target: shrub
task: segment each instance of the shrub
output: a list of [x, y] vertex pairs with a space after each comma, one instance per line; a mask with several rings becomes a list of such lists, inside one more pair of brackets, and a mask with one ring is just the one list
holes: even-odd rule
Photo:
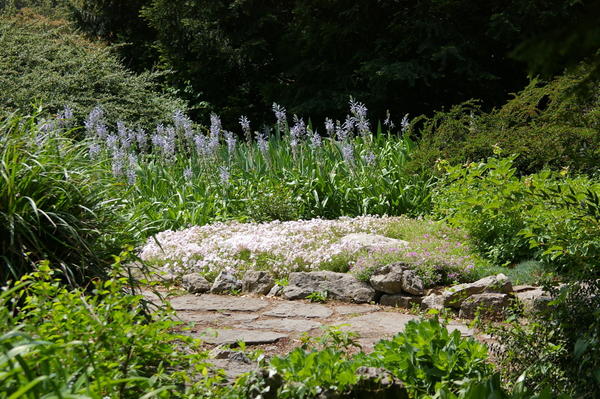
[[432, 169], [437, 159], [447, 160], [452, 164], [481, 161], [493, 154], [493, 145], [497, 145], [509, 152], [522, 155], [514, 162], [519, 174], [535, 173], [546, 167], [557, 169], [567, 167], [575, 171], [590, 173], [597, 171], [600, 164], [599, 95], [600, 85], [596, 84], [591, 91], [575, 95], [574, 91], [582, 81], [587, 78], [589, 68], [583, 65], [574, 72], [560, 76], [548, 83], [534, 79], [530, 84], [502, 107], [485, 114], [477, 101], [471, 101], [453, 107], [448, 111], [437, 112], [434, 116], [415, 121], [415, 126], [421, 126], [419, 133], [422, 138], [413, 156], [412, 168]]
[[484, 256], [498, 264], [509, 264], [531, 259], [536, 259], [564, 275], [573, 274], [579, 270], [587, 270], [587, 275], [598, 273], [597, 256], [600, 246], [597, 233], [599, 224], [598, 199], [600, 185], [595, 179], [584, 176], [569, 177], [564, 169], [561, 173], [545, 171], [519, 178], [515, 166], [516, 155], [505, 158], [491, 157], [486, 162], [474, 163], [463, 166], [448, 166], [446, 178], [434, 195], [435, 213], [453, 224], [465, 228], [475, 246]]
[[63, 270], [64, 276], [72, 282], [81, 283], [93, 277], [105, 275], [112, 261], [112, 254], [119, 252], [122, 245], [127, 244], [128, 236], [124, 232], [126, 223], [119, 216], [120, 201], [113, 200], [112, 181], [99, 165], [90, 162], [86, 155], [87, 146], [68, 137], [72, 132], [60, 129], [40, 130], [37, 117], [22, 117], [12, 116], [0, 122], [0, 282], [17, 277], [32, 270], [35, 263], [43, 259], [49, 259], [54, 266]]
[[0, 94], [0, 106], [2, 113], [18, 111], [28, 112], [33, 101], [42, 103], [47, 111], [52, 114], [58, 113], [66, 105], [71, 107], [78, 121], [82, 121], [92, 108], [101, 105], [111, 121], [124, 120], [144, 126], [151, 126], [170, 117], [176, 109], [185, 109], [185, 104], [171, 96], [161, 93], [156, 81], [159, 75], [154, 73], [134, 74], [123, 67], [109, 47], [88, 41], [72, 31], [63, 21], [49, 20], [26, 11], [21, 16], [0, 19]]
[[173, 321], [171, 312], [161, 309], [148, 312], [141, 295], [127, 295], [128, 280], [114, 277], [103, 281], [95, 280], [87, 293], [81, 289], [69, 290], [56, 278], [46, 262], [42, 262], [36, 272], [25, 276], [13, 285], [0, 289], [0, 398], [45, 398], [52, 397], [125, 398], [157, 397], [166, 398], [194, 398], [207, 396], [212, 392], [217, 398], [221, 379], [218, 374], [207, 374], [206, 352], [199, 349], [199, 343], [191, 337], [175, 333], [172, 329], [179, 328], [179, 323]]

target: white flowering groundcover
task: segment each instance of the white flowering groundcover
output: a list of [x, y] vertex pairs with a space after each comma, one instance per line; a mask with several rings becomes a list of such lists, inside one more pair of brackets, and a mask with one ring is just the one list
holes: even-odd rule
[[[386, 235], [398, 225], [416, 223], [426, 224], [432, 222], [416, 221], [401, 217], [362, 216], [355, 218], [342, 217], [336, 220], [326, 220], [318, 219], [286, 222], [252, 223], [227, 222], [193, 227], [179, 231], [165, 231], [148, 241], [141, 251], [140, 258], [158, 269], [159, 273], [174, 278], [197, 271], [211, 279], [224, 268], [240, 275], [246, 270], [266, 270], [279, 277], [285, 277], [289, 272], [322, 270], [351, 271], [355, 263], [363, 264], [374, 258], [372, 253], [368, 253], [356, 243], [340, 241], [342, 237], [354, 233], [368, 233]], [[396, 250], [386, 249], [375, 257], [375, 263], [384, 260], [407, 260], [415, 266], [444, 263], [444, 268], [451, 268], [459, 273], [473, 269], [473, 260], [465, 253], [461, 243], [450, 240], [437, 240], [431, 248], [431, 244], [424, 248], [423, 243], [431, 243], [428, 233], [410, 243], [408, 247]], [[461, 250], [458, 255], [448, 248]]]

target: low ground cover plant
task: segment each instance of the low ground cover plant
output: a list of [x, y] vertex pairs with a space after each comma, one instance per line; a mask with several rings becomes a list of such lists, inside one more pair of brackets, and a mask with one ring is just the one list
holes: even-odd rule
[[[352, 273], [366, 281], [377, 267], [394, 262], [403, 262], [415, 268], [430, 286], [448, 281], [470, 281], [476, 270], [488, 264], [475, 255], [466, 243], [460, 241], [460, 232], [435, 222], [423, 220], [419, 221], [403, 217], [386, 217], [364, 216], [355, 218], [343, 218], [332, 220], [315, 219], [304, 221], [257, 223], [226, 222], [194, 227], [179, 231], [165, 231], [158, 234], [141, 248], [140, 257], [150, 265], [155, 266], [166, 275], [173, 277], [192, 272], [199, 272], [211, 279], [222, 270], [226, 269], [240, 276], [247, 270], [266, 270], [279, 277], [285, 277], [291, 271], [329, 270]], [[400, 243], [398, 248], [372, 248], [367, 250], [359, 242], [342, 239], [347, 235], [355, 233], [382, 234], [389, 237], [409, 241], [406, 247]]]

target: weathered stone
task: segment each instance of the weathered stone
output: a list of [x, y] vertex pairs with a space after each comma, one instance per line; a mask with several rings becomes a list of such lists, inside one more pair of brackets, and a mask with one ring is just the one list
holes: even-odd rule
[[198, 273], [190, 273], [192, 274], [187, 274], [182, 277], [182, 287], [187, 291], [193, 294], [200, 294], [208, 292], [211, 288], [211, 284], [201, 275]]
[[425, 309], [429, 309], [442, 310], [444, 307], [444, 299], [443, 295], [439, 294], [432, 293], [422, 298], [421, 308]]
[[375, 398], [388, 399], [408, 399], [409, 395], [403, 383], [389, 371], [383, 368], [361, 366], [355, 371], [358, 378], [357, 384], [352, 387], [351, 391], [348, 395], [344, 394], [343, 397], [350, 397], [360, 399], [371, 399]]
[[214, 282], [211, 288], [210, 293], [225, 293], [233, 291], [239, 291], [241, 288], [241, 282], [232, 274], [226, 271], [222, 271], [217, 277]]
[[326, 318], [332, 315], [333, 311], [326, 306], [318, 304], [292, 303], [284, 302], [269, 311], [264, 313], [265, 316], [280, 317], [288, 317], [295, 318], [293, 317], [314, 318]]
[[264, 295], [268, 294], [275, 284], [273, 278], [270, 274], [265, 271], [247, 271], [244, 276], [242, 280], [242, 290], [246, 292], [250, 292], [255, 293], [260, 295]]
[[409, 309], [414, 305], [420, 305], [422, 301], [422, 297], [416, 296], [408, 296], [399, 294], [395, 295], [388, 295], [386, 294], [381, 297], [380, 302], [381, 305], [399, 307]]
[[451, 321], [446, 325], [446, 329], [451, 333], [454, 331], [459, 331], [462, 337], [470, 337], [474, 335], [475, 331], [471, 328], [470, 328], [466, 325], [455, 321]]
[[402, 290], [410, 294], [415, 295], [423, 295], [424, 291], [424, 284], [420, 276], [413, 270], [404, 270], [402, 277]]
[[548, 310], [548, 306], [550, 301], [552, 301], [552, 298], [549, 293], [545, 291], [540, 288], [536, 288], [532, 290], [516, 292], [515, 295], [521, 303], [523, 307], [524, 312], [528, 314], [533, 314], [543, 312]]
[[353, 276], [345, 273], [338, 273], [327, 271], [322, 271], [318, 272], [295, 272], [290, 274], [289, 279], [289, 285], [284, 288], [283, 295], [286, 299], [300, 299], [305, 298], [312, 293], [326, 291], [329, 298], [358, 303], [363, 303], [373, 301], [375, 297], [375, 290], [368, 284], [357, 279]]
[[280, 318], [276, 319], [269, 319], [254, 321], [250, 323], [246, 323], [245, 325], [240, 325], [237, 327], [250, 327], [254, 329], [289, 332], [305, 332], [321, 326], [321, 323], [315, 321], [284, 318]]
[[285, 287], [278, 285], [274, 285], [269, 292], [268, 291], [267, 297], [274, 297], [281, 296], [283, 292], [283, 288]]
[[370, 313], [375, 312], [381, 310], [381, 307], [372, 305], [360, 304], [362, 305], [338, 305], [333, 307], [336, 313], [340, 315], [357, 314]]
[[407, 241], [386, 237], [382, 235], [363, 233], [353, 233], [345, 236], [340, 239], [340, 244], [352, 246], [358, 249], [362, 249], [370, 251], [375, 251], [389, 249], [400, 249], [404, 248], [409, 244]]
[[378, 268], [372, 275], [369, 281], [372, 287], [377, 291], [387, 294], [397, 294], [403, 292], [403, 276], [406, 267], [401, 264], [390, 264]]
[[227, 325], [231, 323], [244, 322], [255, 320], [259, 317], [258, 314], [243, 312], [219, 312], [201, 313], [186, 311], [179, 311], [177, 314], [182, 321], [189, 322], [201, 325], [217, 324], [218, 325]]
[[472, 295], [484, 293], [503, 293], [507, 294], [512, 292], [512, 285], [509, 279], [503, 274], [499, 274], [495, 276], [489, 276], [472, 283], [460, 284], [449, 288], [443, 291], [444, 305], [450, 307], [459, 308], [464, 300]]
[[238, 342], [244, 342], [249, 345], [267, 344], [272, 343], [288, 336], [286, 334], [269, 331], [261, 331], [242, 329], [218, 329], [214, 330], [206, 330], [199, 334], [198, 338], [209, 344], [234, 344]]
[[475, 294], [463, 301], [459, 313], [459, 317], [473, 319], [478, 313], [480, 317], [492, 319], [502, 319], [506, 317], [506, 311], [510, 304], [511, 297], [507, 294], [497, 293], [484, 293], [480, 294]]
[[231, 296], [208, 295], [207, 294], [199, 296], [191, 295], [186, 295], [174, 298], [170, 302], [173, 308], [178, 311], [186, 310], [189, 311], [212, 311], [217, 310], [240, 311], [257, 311], [268, 306], [269, 302], [261, 299]]
[[404, 327], [409, 321], [418, 319], [418, 316], [403, 314], [396, 312], [376, 312], [368, 314], [354, 317], [338, 323], [343, 331], [351, 331], [359, 333], [362, 337], [366, 337], [376, 335], [381, 338], [385, 335], [392, 335], [404, 330]]
[[513, 287], [513, 292], [515, 293], [529, 291], [534, 290], [539, 288], [531, 285], [516, 285], [514, 286]]

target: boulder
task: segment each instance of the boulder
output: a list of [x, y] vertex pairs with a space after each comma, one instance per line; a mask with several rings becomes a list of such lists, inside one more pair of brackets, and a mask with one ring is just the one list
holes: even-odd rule
[[536, 288], [529, 290], [516, 292], [515, 295], [523, 307], [524, 312], [527, 314], [533, 314], [543, 312], [548, 310], [549, 302], [553, 299], [548, 292], [545, 291], [540, 288]]
[[268, 294], [275, 284], [272, 276], [268, 273], [264, 271], [247, 271], [244, 276], [242, 280], [242, 290], [246, 292], [250, 292], [255, 293], [260, 295], [264, 295]]
[[375, 251], [389, 249], [400, 249], [404, 248], [408, 245], [407, 241], [386, 237], [382, 235], [363, 233], [353, 233], [345, 236], [340, 239], [340, 244], [351, 246], [358, 249], [364, 249], [370, 251]]
[[372, 287], [377, 291], [387, 294], [398, 294], [402, 292], [403, 284], [403, 276], [406, 266], [402, 264], [390, 264], [378, 268], [371, 276], [369, 281]]
[[444, 299], [443, 295], [434, 293], [432, 293], [422, 298], [421, 307], [426, 310], [431, 309], [442, 310], [444, 307]]
[[509, 279], [502, 273], [495, 276], [489, 276], [472, 283], [468, 283], [456, 285], [447, 289], [442, 292], [444, 299], [444, 306], [456, 308], [459, 308], [464, 300], [472, 295], [486, 293], [502, 293], [507, 294], [512, 292], [512, 285]]
[[507, 294], [499, 293], [483, 293], [479, 294], [474, 294], [462, 302], [459, 313], [459, 317], [473, 319], [478, 313], [482, 318], [493, 319], [502, 319], [506, 317], [506, 309], [510, 306], [511, 296]]
[[199, 294], [208, 292], [211, 288], [211, 285], [203, 276], [198, 273], [190, 273], [192, 274], [187, 274], [182, 277], [182, 287], [190, 293], [195, 294]]
[[285, 287], [278, 285], [274, 285], [267, 294], [267, 297], [274, 297], [281, 296], [283, 292], [283, 288]]
[[375, 298], [376, 292], [369, 284], [361, 281], [349, 274], [326, 271], [321, 271], [317, 272], [294, 272], [289, 274], [289, 285], [283, 288], [283, 297], [287, 299], [299, 299], [306, 298], [310, 293], [327, 291], [329, 298], [344, 301], [360, 303], [372, 302]]
[[410, 270], [408, 266], [400, 262], [398, 263], [394, 263], [380, 267], [374, 272], [370, 279], [371, 286], [377, 291], [392, 295], [403, 292], [415, 295], [422, 295], [424, 291], [424, 283], [414, 270]]
[[422, 280], [414, 270], [405, 270], [402, 276], [402, 290], [410, 294], [417, 295], [423, 295], [424, 291], [424, 284]]
[[218, 275], [213, 284], [210, 291], [212, 293], [225, 293], [233, 291], [239, 291], [242, 285], [240, 281], [231, 273], [224, 270]]
[[419, 296], [409, 296], [398, 294], [394, 295], [390, 295], [384, 294], [380, 299], [380, 304], [382, 305], [398, 307], [409, 309], [414, 305], [421, 305], [423, 298]]

